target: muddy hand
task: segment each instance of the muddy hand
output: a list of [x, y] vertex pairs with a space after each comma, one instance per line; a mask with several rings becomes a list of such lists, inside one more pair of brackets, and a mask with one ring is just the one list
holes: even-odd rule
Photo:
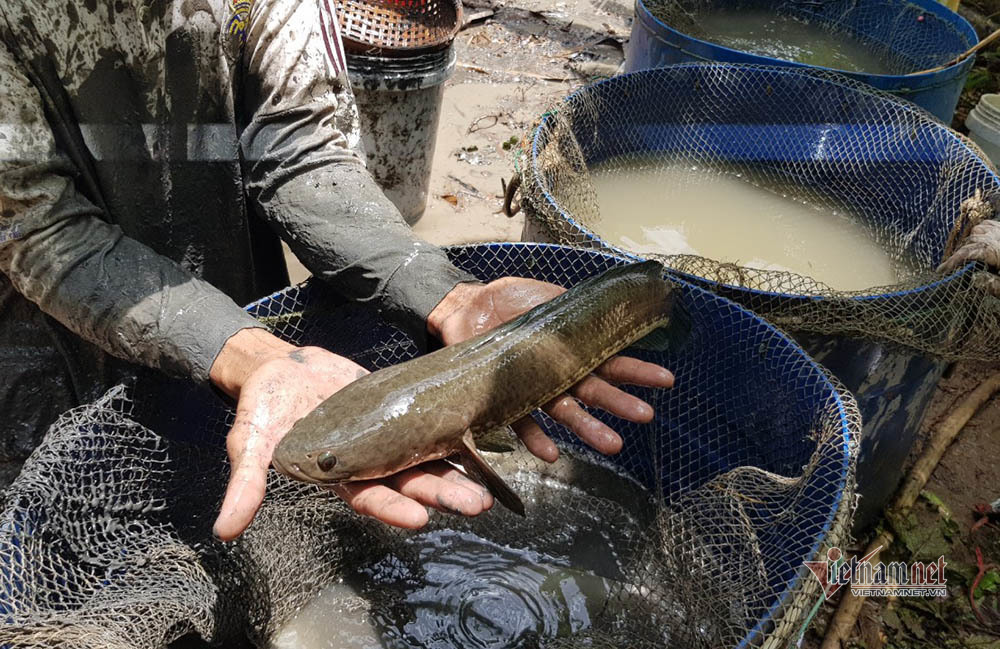
[[991, 273], [977, 273], [974, 277], [974, 285], [981, 290], [996, 297], [1000, 297], [1000, 277], [996, 273], [1000, 272], [1000, 222], [993, 220], [985, 220], [974, 226], [969, 235], [962, 243], [956, 252], [938, 267], [938, 272], [951, 273], [971, 262], [980, 262], [987, 266]]
[[[231, 474], [222, 506], [213, 531], [222, 540], [235, 539], [249, 525], [263, 501], [269, 467], [275, 446], [296, 421], [311, 411], [329, 396], [366, 373], [365, 369], [345, 358], [316, 347], [295, 347], [260, 329], [248, 329], [238, 333], [227, 342], [212, 367], [211, 378], [216, 386], [237, 400], [236, 418], [227, 438], [227, 450], [231, 464]], [[431, 463], [378, 482], [356, 483], [334, 489], [357, 511], [400, 527], [420, 527], [428, 521], [425, 505], [448, 511], [476, 514], [492, 506], [492, 498], [478, 485], [444, 463]]]
[[957, 251], [937, 268], [939, 272], [950, 273], [955, 271], [970, 262], [981, 262], [994, 271], [1000, 270], [1000, 222], [993, 220], [985, 220], [974, 226], [969, 235], [961, 244]]
[[[552, 400], [544, 409], [549, 415], [575, 432], [586, 444], [607, 455], [620, 452], [623, 441], [617, 433], [585, 411], [579, 402], [601, 408], [626, 420], [643, 423], [653, 420], [653, 409], [649, 404], [617, 388], [614, 384], [624, 383], [664, 388], [672, 387], [674, 379], [672, 373], [657, 365], [632, 358], [619, 356], [608, 360], [593, 374], [576, 385], [571, 391]], [[428, 330], [447, 344], [453, 344], [475, 336], [515, 318], [538, 304], [552, 299], [566, 290], [558, 286], [532, 279], [508, 277], [484, 285], [472, 283], [459, 284], [433, 311], [428, 320]], [[558, 448], [531, 417], [525, 417], [513, 427], [530, 451], [542, 460], [555, 461], [558, 456]]]

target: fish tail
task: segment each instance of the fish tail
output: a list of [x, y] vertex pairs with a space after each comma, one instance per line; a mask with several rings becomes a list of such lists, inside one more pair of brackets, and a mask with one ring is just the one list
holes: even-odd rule
[[693, 325], [691, 314], [681, 300], [674, 300], [670, 312], [669, 317], [663, 325], [654, 329], [648, 334], [634, 343], [634, 347], [645, 350], [658, 351], [678, 350], [690, 339]]

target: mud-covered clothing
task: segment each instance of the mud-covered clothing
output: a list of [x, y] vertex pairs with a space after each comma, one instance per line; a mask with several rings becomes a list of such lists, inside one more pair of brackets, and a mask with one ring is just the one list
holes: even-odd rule
[[428, 313], [455, 284], [468, 278], [449, 263], [442, 251], [415, 238], [391, 203], [378, 191], [359, 156], [358, 115], [346, 77], [344, 57], [330, 0], [4, 0], [0, 5], [0, 439], [0, 483], [23, 460], [59, 412], [96, 396], [128, 369], [118, 358], [205, 382], [217, 353], [235, 331], [258, 325], [238, 306], [288, 284], [278, 234], [314, 274], [328, 280], [347, 297], [376, 302], [385, 313], [420, 336]]

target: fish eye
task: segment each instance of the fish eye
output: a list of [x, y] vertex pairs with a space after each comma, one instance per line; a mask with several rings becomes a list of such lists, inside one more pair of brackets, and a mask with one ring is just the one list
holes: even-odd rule
[[324, 472], [329, 472], [337, 465], [337, 457], [332, 453], [328, 451], [324, 451], [317, 457], [317, 465], [320, 470]]

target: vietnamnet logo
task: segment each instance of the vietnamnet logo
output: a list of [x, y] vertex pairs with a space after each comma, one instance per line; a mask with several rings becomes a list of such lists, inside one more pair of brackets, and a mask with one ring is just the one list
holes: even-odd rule
[[844, 560], [842, 551], [835, 547], [828, 549], [826, 561], [804, 561], [805, 565], [819, 582], [827, 600], [843, 587], [849, 585], [853, 594], [862, 597], [947, 597], [945, 570], [946, 563], [943, 555], [932, 563], [912, 562], [871, 563], [871, 559], [881, 551], [882, 545], [861, 559], [854, 555], [850, 560]]

